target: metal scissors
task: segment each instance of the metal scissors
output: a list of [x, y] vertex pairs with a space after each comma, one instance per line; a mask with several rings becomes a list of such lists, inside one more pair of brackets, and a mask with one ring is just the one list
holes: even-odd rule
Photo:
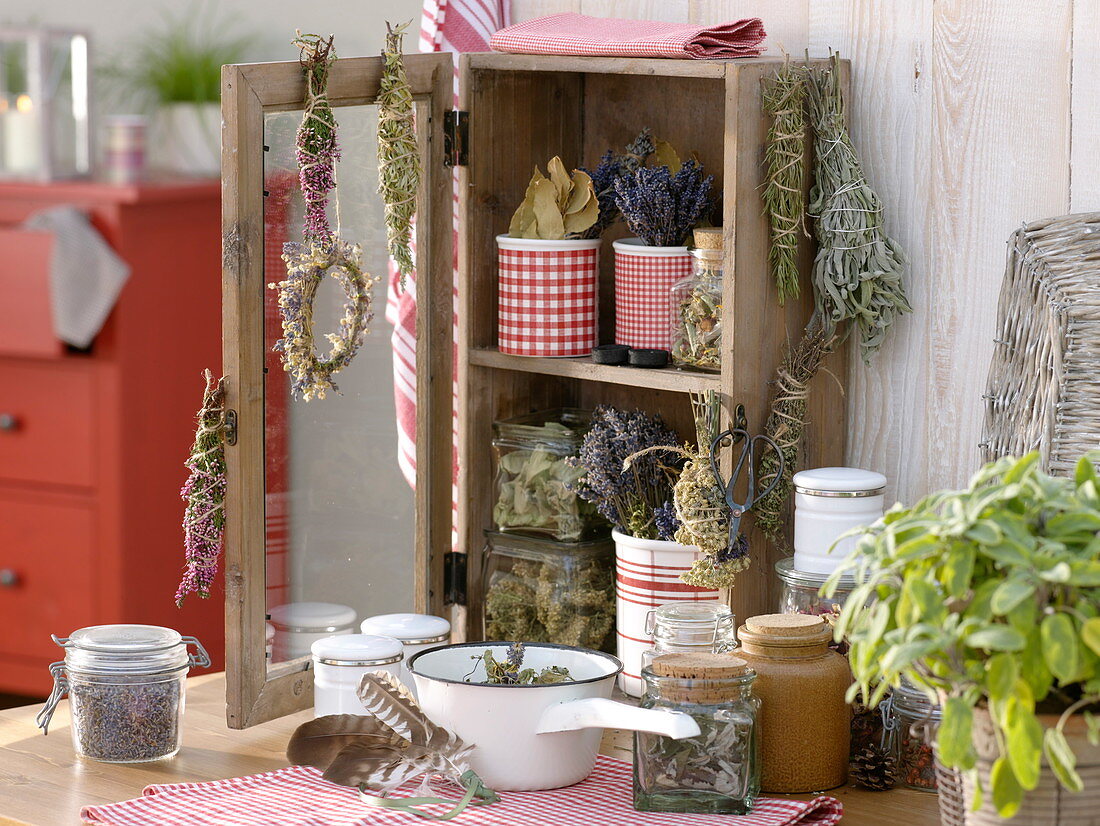
[[[785, 460], [782, 452], [774, 440], [763, 434], [752, 435], [748, 432], [744, 406], [738, 405], [734, 419], [734, 426], [715, 437], [710, 446], [711, 467], [716, 480], [723, 489], [725, 501], [730, 509], [728, 544], [727, 550], [731, 552], [735, 549], [740, 532], [740, 522], [743, 515], [752, 508], [755, 502], [771, 493], [782, 480], [785, 468]], [[763, 491], [757, 492], [756, 477], [757, 447], [759, 443], [775, 451], [779, 459], [779, 466], [774, 478]], [[740, 442], [742, 447], [727, 481], [721, 471], [721, 454], [727, 447], [731, 448]], [[747, 469], [748, 483], [743, 503], [737, 501], [735, 489], [742, 474]]]

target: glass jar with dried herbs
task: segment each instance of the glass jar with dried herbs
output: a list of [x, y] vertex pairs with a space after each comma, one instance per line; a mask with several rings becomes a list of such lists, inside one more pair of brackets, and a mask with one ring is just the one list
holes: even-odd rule
[[614, 567], [614, 544], [610, 539], [571, 543], [544, 538], [487, 531], [487, 549], [484, 578], [484, 639], [500, 641], [545, 642], [612, 651], [615, 618]]
[[548, 536], [558, 540], [573, 542], [609, 532], [609, 527], [591, 504], [578, 497], [574, 487], [585, 471], [570, 465], [566, 460], [576, 455], [591, 424], [591, 411], [561, 407], [495, 422], [493, 444], [497, 468], [496, 481], [497, 497], [492, 514], [498, 530]]
[[889, 700], [899, 780], [909, 788], [922, 791], [937, 791], [937, 780], [934, 750], [936, 735], [942, 716], [942, 708], [930, 699], [923, 691], [904, 679], [901, 685], [894, 689]]
[[759, 702], [751, 689], [756, 676], [744, 660], [729, 654], [676, 654], [659, 655], [641, 673], [646, 688], [641, 704], [642, 708], [663, 708], [689, 714], [701, 728], [698, 736], [677, 740], [657, 734], [636, 732], [634, 736], [634, 808], [640, 811], [725, 814], [744, 815], [752, 810], [759, 788], [759, 768], [756, 723]]
[[[65, 660], [51, 664], [55, 687], [36, 721], [45, 734], [54, 711], [66, 692], [69, 696], [74, 747], [77, 755], [104, 762], [123, 763], [145, 762], [170, 757], [180, 749], [186, 675], [192, 666], [209, 667], [209, 656], [195, 637], [183, 637], [173, 629], [146, 625], [101, 625], [80, 629], [67, 638], [53, 638], [65, 651]], [[189, 644], [197, 648], [195, 656], [187, 652]]]
[[690, 276], [676, 283], [670, 291], [674, 321], [671, 342], [671, 355], [675, 364], [700, 370], [718, 372], [721, 368], [721, 351], [723, 296], [723, 257], [721, 230], [717, 229], [695, 230], [695, 247], [690, 250], [692, 270]]

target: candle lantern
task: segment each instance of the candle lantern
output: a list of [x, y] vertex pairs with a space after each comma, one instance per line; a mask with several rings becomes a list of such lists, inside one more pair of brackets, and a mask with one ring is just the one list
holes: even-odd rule
[[0, 27], [0, 178], [48, 180], [86, 176], [91, 170], [89, 92], [91, 76], [88, 35], [60, 29]]

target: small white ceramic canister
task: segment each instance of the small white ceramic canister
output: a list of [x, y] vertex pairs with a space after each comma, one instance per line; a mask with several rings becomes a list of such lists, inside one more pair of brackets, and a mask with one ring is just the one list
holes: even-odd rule
[[403, 666], [404, 652], [401, 642], [391, 637], [361, 634], [349, 634], [326, 637], [312, 643], [311, 650], [315, 673], [314, 686], [314, 713], [316, 717], [333, 714], [363, 714], [365, 710], [356, 693], [364, 673], [384, 670], [400, 680]]
[[333, 635], [354, 633], [357, 616], [354, 609], [346, 605], [318, 602], [296, 602], [270, 608], [269, 620], [275, 631], [272, 643], [272, 661], [280, 662], [310, 655], [313, 642]]
[[854, 528], [871, 525], [883, 515], [886, 477], [880, 473], [856, 468], [830, 467], [800, 471], [793, 476], [795, 499], [794, 536], [794, 569], [801, 572], [831, 574], [854, 548], [859, 537], [853, 536], [837, 541], [839, 537]]
[[405, 660], [402, 666], [400, 677], [415, 695], [416, 691], [415, 681], [408, 670], [407, 663], [415, 653], [449, 643], [451, 626], [448, 620], [436, 616], [411, 613], [396, 613], [370, 617], [362, 621], [360, 630], [365, 634], [371, 634], [392, 637], [402, 641]]

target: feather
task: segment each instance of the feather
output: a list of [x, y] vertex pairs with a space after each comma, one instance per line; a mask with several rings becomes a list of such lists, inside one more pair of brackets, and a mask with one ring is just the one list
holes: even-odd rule
[[408, 741], [376, 717], [345, 714], [322, 716], [301, 724], [293, 733], [288, 744], [286, 754], [289, 762], [296, 765], [309, 765], [325, 770], [344, 748], [353, 743], [365, 743], [375, 747], [402, 749], [409, 745]]
[[381, 748], [364, 741], [350, 744], [341, 751], [322, 775], [325, 780], [342, 785], [357, 787], [362, 786], [375, 793], [384, 794], [401, 786], [413, 778], [441, 774], [458, 783], [461, 774], [446, 756], [434, 749], [413, 745], [405, 749]]
[[436, 749], [453, 756], [464, 756], [473, 749], [454, 734], [433, 723], [421, 709], [407, 688], [387, 672], [370, 672], [363, 676], [358, 691], [358, 696], [368, 712], [402, 736], [407, 738], [412, 744]]

